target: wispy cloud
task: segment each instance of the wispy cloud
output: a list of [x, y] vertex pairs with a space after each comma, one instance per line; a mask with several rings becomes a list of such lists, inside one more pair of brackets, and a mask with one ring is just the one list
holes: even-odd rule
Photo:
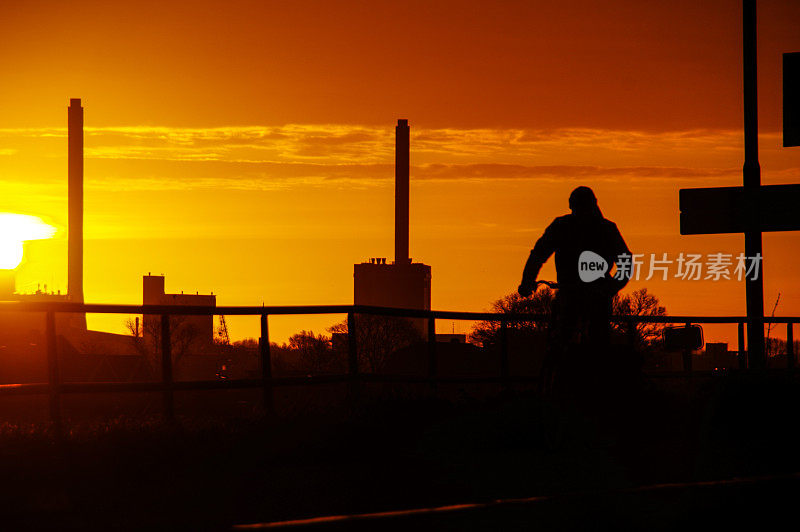
[[[85, 134], [86, 169], [95, 173], [86, 181], [89, 187], [116, 189], [173, 189], [219, 187], [239, 189], [267, 189], [330, 183], [377, 184], [393, 176], [394, 128], [350, 125], [316, 125], [290, 124], [285, 126], [192, 128], [138, 126], [132, 127], [86, 127]], [[740, 173], [741, 132], [732, 130], [696, 130], [650, 133], [639, 131], [580, 129], [537, 130], [529, 129], [434, 129], [412, 128], [412, 175], [424, 180], [569, 179], [709, 179], [734, 177]], [[25, 129], [0, 129], [3, 161], [33, 157], [64, 158], [66, 128], [29, 128]], [[797, 160], [782, 163], [775, 171], [798, 175]], [[761, 136], [763, 146], [779, 145], [779, 135], [772, 133]], [[0, 170], [7, 176], [21, 172], [5, 169], [0, 161]]]
[[498, 164], [453, 165], [433, 164], [418, 168], [415, 176], [436, 179], [524, 179], [528, 178], [551, 179], [567, 179], [571, 178], [582, 179], [589, 177], [600, 179], [635, 178], [686, 179], [693, 178], [718, 178], [735, 176], [742, 171], [736, 168], [696, 168], [670, 167], [645, 167], [641, 166], [621, 167], [610, 167], [579, 165], [551, 165], [533, 166]]

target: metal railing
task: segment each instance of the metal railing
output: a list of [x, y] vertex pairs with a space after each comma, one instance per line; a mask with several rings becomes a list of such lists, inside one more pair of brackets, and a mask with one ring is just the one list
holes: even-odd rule
[[[45, 314], [45, 329], [48, 383], [0, 384], [0, 395], [49, 394], [50, 419], [57, 424], [61, 421], [60, 395], [75, 393], [144, 392], [161, 392], [163, 399], [163, 411], [167, 418], [174, 418], [174, 391], [194, 390], [245, 389], [262, 388], [264, 409], [268, 412], [274, 411], [274, 387], [337, 383], [349, 383], [354, 397], [358, 394], [358, 384], [365, 382], [428, 383], [435, 387], [439, 383], [497, 383], [504, 384], [535, 380], [536, 376], [512, 376], [509, 371], [508, 324], [514, 322], [548, 322], [548, 315], [422, 310], [354, 305], [282, 306], [236, 306], [214, 307], [156, 305], [127, 305], [32, 302], [0, 302], [0, 314], [7, 312], [36, 312]], [[289, 376], [273, 377], [268, 322], [269, 315], [308, 315], [312, 314], [347, 314], [348, 331], [356, 330], [356, 314], [364, 314], [427, 319], [428, 371], [426, 376], [367, 374], [360, 372], [358, 353], [357, 334], [348, 334], [347, 373], [333, 375]], [[56, 318], [57, 313], [137, 314], [161, 317], [161, 380], [153, 382], [61, 382], [58, 360]], [[261, 374], [259, 379], [174, 381], [169, 315], [189, 316], [246, 315], [260, 316], [259, 354]], [[435, 325], [437, 319], [499, 322], [500, 374], [474, 377], [445, 377], [437, 375], [437, 353]], [[738, 358], [739, 370], [747, 367], [744, 345], [744, 326], [748, 321], [747, 317], [697, 316], [613, 316], [611, 321], [625, 323], [632, 332], [636, 323], [689, 324], [738, 324]], [[800, 317], [764, 317], [763, 323], [787, 324], [787, 368], [791, 370], [796, 367], [793, 339], [793, 324], [800, 322]], [[684, 351], [682, 372], [660, 373], [658, 375], [684, 377], [692, 375], [691, 352]]]

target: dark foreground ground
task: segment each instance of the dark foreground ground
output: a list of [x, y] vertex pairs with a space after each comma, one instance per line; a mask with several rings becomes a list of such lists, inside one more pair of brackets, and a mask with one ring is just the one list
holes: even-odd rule
[[284, 523], [283, 529], [360, 530], [672, 529], [701, 523], [707, 526], [750, 525], [763, 529], [785, 527], [779, 518], [792, 518], [800, 490], [798, 410], [800, 395], [795, 377], [785, 375], [754, 378], [718, 377], [693, 384], [658, 382], [638, 394], [597, 394], [569, 422], [565, 444], [550, 450], [542, 442], [539, 400], [528, 390], [486, 394], [480, 399], [373, 397], [367, 389], [357, 410], [335, 406], [298, 411], [268, 421], [257, 415], [228, 418], [206, 416], [181, 417], [176, 425], [167, 425], [154, 416], [150, 421], [122, 417], [109, 422], [75, 423], [59, 442], [47, 427], [6, 425], [0, 434], [0, 527], [5, 530], [129, 530], [152, 529], [228, 530], [237, 525], [286, 522], [327, 516], [366, 514], [459, 505], [441, 510]]

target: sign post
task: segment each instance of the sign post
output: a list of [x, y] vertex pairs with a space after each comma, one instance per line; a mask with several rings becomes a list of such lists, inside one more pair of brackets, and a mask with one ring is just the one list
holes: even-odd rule
[[800, 146], [800, 52], [783, 53], [783, 147]]
[[[761, 172], [758, 157], [757, 69], [757, 19], [756, 0], [743, 0], [743, 74], [745, 158], [743, 169], [743, 184], [749, 199], [753, 198], [761, 185]], [[761, 274], [754, 279], [749, 277], [745, 279], [746, 293], [748, 351], [750, 368], [758, 369], [765, 368], [763, 318], [763, 263], [761, 263]], [[749, 262], [762, 255], [762, 235], [758, 218], [757, 207], [751, 204], [746, 211], [749, 215], [748, 228], [745, 232], [745, 254]]]
[[[766, 368], [764, 349], [763, 271], [762, 231], [800, 230], [800, 185], [782, 185], [762, 186], [758, 152], [757, 71], [757, 23], [756, 0], [743, 0], [743, 36], [744, 158], [742, 187], [680, 189], [680, 213], [681, 234], [744, 233], [747, 271], [761, 271], [757, 276], [745, 276], [747, 323], [747, 339], [748, 367], [755, 369]], [[800, 102], [796, 93], [798, 82], [798, 54], [784, 54], [784, 146], [797, 145], [797, 130], [800, 126], [797, 109]]]

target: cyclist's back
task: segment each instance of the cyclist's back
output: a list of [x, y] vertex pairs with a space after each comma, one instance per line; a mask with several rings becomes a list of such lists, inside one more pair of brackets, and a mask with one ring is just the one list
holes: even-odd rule
[[[563, 337], [571, 336], [578, 327], [585, 327], [594, 342], [606, 344], [607, 340], [612, 297], [627, 283], [627, 276], [617, 280], [611, 274], [611, 265], [617, 262], [620, 255], [630, 253], [616, 225], [603, 217], [592, 190], [587, 187], [577, 187], [570, 196], [569, 203], [572, 213], [555, 219], [547, 228], [532, 250], [525, 267], [519, 293], [525, 297], [530, 294], [542, 265], [554, 253], [559, 289], [556, 299], [554, 323]], [[605, 261], [606, 268], [603, 274], [588, 282], [580, 279], [579, 260], [585, 252], [591, 252]]]
[[601, 216], [598, 209], [598, 214], [568, 214], [556, 218], [537, 242], [530, 255], [534, 263], [543, 264], [554, 252], [558, 283], [560, 288], [570, 290], [583, 289], [590, 285], [580, 280], [578, 264], [581, 254], [587, 250], [595, 253], [601, 257], [610, 265], [617, 261], [617, 255], [628, 251], [615, 224]]

